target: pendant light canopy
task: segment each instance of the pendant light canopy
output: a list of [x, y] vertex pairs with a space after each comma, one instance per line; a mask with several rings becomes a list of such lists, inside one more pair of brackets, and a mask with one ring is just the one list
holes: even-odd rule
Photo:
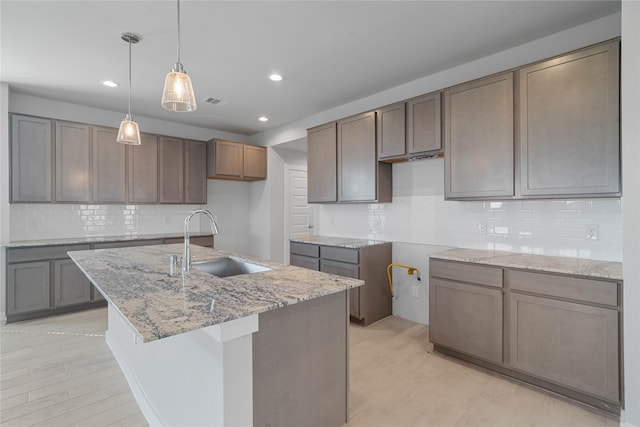
[[180, 0], [177, 0], [177, 13], [178, 21], [177, 44], [177, 61], [170, 72], [166, 75], [163, 93], [161, 103], [162, 107], [170, 111], [183, 112], [191, 112], [197, 109], [196, 101], [190, 77], [186, 74], [180, 61]]
[[129, 94], [128, 113], [120, 125], [116, 141], [123, 144], [132, 145], [141, 145], [141, 139], [138, 124], [133, 119], [131, 113], [131, 45], [139, 42], [139, 37], [132, 33], [123, 33], [121, 37], [129, 46]]

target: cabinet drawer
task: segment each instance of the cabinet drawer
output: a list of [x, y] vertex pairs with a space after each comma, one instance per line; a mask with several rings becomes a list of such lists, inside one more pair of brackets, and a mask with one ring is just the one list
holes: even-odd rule
[[355, 264], [359, 263], [359, 249], [346, 248], [329, 246], [321, 246], [320, 251], [320, 255], [322, 259], [327, 259]]
[[296, 254], [311, 257], [319, 257], [319, 246], [314, 244], [295, 242], [291, 241], [290, 244], [290, 251], [292, 254]]
[[319, 258], [316, 258], [299, 255], [291, 254], [290, 259], [290, 265], [301, 267], [317, 271], [321, 270], [320, 269], [320, 262]]
[[11, 263], [29, 261], [34, 261], [58, 259], [63, 259], [68, 258], [67, 252], [69, 251], [90, 250], [90, 244], [85, 244], [83, 245], [65, 245], [40, 247], [18, 248], [10, 248], [7, 252], [7, 261]]
[[435, 277], [490, 286], [499, 287], [503, 287], [503, 273], [501, 268], [474, 264], [469, 264], [457, 262], [444, 261], [435, 259], [430, 259], [430, 275]]
[[153, 240], [141, 240], [121, 241], [98, 243], [95, 244], [94, 248], [97, 249], [122, 248], [127, 247], [141, 246], [156, 245], [163, 245], [163, 239], [155, 239]]
[[584, 278], [560, 276], [548, 274], [511, 270], [506, 270], [506, 279], [512, 291], [523, 291], [555, 297], [564, 298], [598, 304], [614, 306], [618, 306], [618, 283]]
[[320, 262], [321, 267], [320, 271], [332, 274], [359, 279], [359, 267], [358, 265], [340, 262], [322, 259]]

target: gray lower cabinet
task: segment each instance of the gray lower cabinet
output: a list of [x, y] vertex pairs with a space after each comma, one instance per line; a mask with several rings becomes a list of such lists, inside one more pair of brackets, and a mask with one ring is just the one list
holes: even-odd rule
[[332, 274], [364, 280], [366, 285], [349, 290], [349, 311], [352, 319], [359, 321], [366, 326], [392, 314], [392, 304], [386, 271], [387, 266], [392, 262], [392, 244], [389, 242], [355, 248], [298, 242], [290, 242], [290, 264], [301, 267]]
[[7, 317], [9, 321], [12, 316], [27, 312], [37, 311], [46, 309], [50, 307], [50, 263], [46, 261], [37, 262], [19, 263], [8, 265], [7, 270]]
[[614, 196], [620, 194], [619, 77], [619, 40], [519, 69], [519, 97], [520, 191], [523, 196], [593, 195]]
[[92, 286], [90, 282], [83, 273], [76, 265], [73, 261], [69, 259], [59, 260], [53, 262], [54, 270], [54, 306], [58, 307], [81, 303], [85, 303], [91, 301], [92, 297]]
[[476, 285], [437, 279], [433, 278], [429, 283], [430, 291], [430, 303], [433, 308], [429, 313], [430, 317], [430, 339], [435, 343], [486, 360], [496, 363], [503, 363], [502, 347], [503, 334], [502, 329], [503, 298], [502, 289], [495, 289]]
[[13, 114], [11, 118], [11, 141], [10, 145], [11, 161], [11, 202], [52, 202], [53, 174], [53, 149], [52, 120]]
[[514, 197], [514, 103], [513, 73], [509, 72], [460, 85], [444, 91], [445, 190], [445, 199], [455, 199], [498, 197]]
[[[430, 339], [438, 350], [516, 378], [618, 414], [622, 402], [621, 385], [620, 299], [622, 283], [616, 281], [529, 271], [468, 263], [430, 259]], [[502, 288], [495, 286], [499, 283], [503, 284]]]

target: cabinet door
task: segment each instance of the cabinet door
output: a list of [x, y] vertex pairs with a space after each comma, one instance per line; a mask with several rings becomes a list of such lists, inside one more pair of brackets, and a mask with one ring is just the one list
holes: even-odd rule
[[337, 122], [338, 170], [338, 201], [350, 202], [357, 201], [375, 201], [377, 197], [377, 162], [376, 139], [376, 117], [375, 112], [369, 112], [341, 120]]
[[42, 262], [36, 262], [12, 264], [8, 265], [7, 298], [7, 314], [9, 315], [50, 308], [50, 265], [48, 261]]
[[619, 86], [619, 43], [617, 41], [523, 68], [519, 72], [520, 114], [520, 179], [522, 195], [541, 195], [618, 194], [620, 190]]
[[126, 145], [116, 142], [118, 129], [101, 127], [93, 127], [92, 138], [92, 163], [93, 201], [105, 203], [125, 203], [126, 199], [126, 186], [125, 182], [126, 176], [126, 156]]
[[492, 362], [501, 364], [503, 360], [503, 296], [501, 290], [455, 282], [445, 281], [431, 277], [429, 287], [430, 340], [434, 343]]
[[377, 110], [377, 126], [378, 148], [378, 159], [384, 159], [404, 156], [406, 154], [405, 123], [405, 103], [401, 102]]
[[336, 126], [335, 122], [308, 130], [307, 137], [308, 181], [308, 202], [333, 202], [337, 201], [337, 159]]
[[160, 137], [159, 140], [159, 197], [160, 203], [182, 203], [184, 199], [184, 148], [183, 140], [174, 138], [164, 137]]
[[619, 345], [618, 314], [616, 310], [512, 293], [510, 297], [510, 325], [509, 363], [511, 367], [547, 380], [614, 401], [619, 401], [618, 349]]
[[52, 149], [53, 145], [52, 136], [52, 124], [49, 120], [17, 115], [12, 115], [11, 128], [11, 202], [52, 202]]
[[452, 88], [444, 92], [445, 122], [445, 199], [468, 198], [505, 197], [514, 195], [514, 128], [513, 73], [507, 73], [475, 81]]
[[266, 147], [262, 147], [244, 144], [243, 147], [243, 177], [246, 179], [250, 179], [254, 180], [267, 178], [267, 151]]
[[409, 154], [415, 154], [438, 150], [442, 149], [441, 124], [441, 95], [439, 92], [411, 99], [407, 103], [407, 149]]
[[207, 146], [205, 142], [191, 141], [185, 141], [185, 203], [200, 204], [206, 204], [207, 198]]
[[144, 133], [141, 136], [141, 145], [135, 146], [127, 146], [128, 176], [127, 180], [128, 184], [128, 203], [158, 203], [158, 136]]
[[319, 258], [316, 258], [299, 255], [294, 254], [290, 254], [290, 265], [295, 266], [301, 267], [317, 271], [321, 270], [320, 269], [320, 262]]
[[230, 178], [242, 178], [243, 162], [243, 144], [229, 141], [216, 140], [214, 144], [214, 171], [213, 175], [218, 176], [226, 176]]
[[91, 284], [84, 274], [71, 259], [59, 260], [54, 262], [54, 307], [63, 306], [87, 302], [91, 301]]
[[56, 201], [61, 202], [91, 202], [91, 159], [90, 126], [81, 124], [61, 122], [56, 122], [56, 138], [55, 142], [56, 152], [56, 184]]

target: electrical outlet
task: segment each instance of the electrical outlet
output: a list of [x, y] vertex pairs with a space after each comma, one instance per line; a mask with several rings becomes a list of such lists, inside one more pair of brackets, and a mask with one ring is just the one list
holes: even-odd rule
[[480, 222], [478, 225], [477, 231], [478, 235], [487, 235], [487, 231], [488, 227], [487, 222]]
[[415, 285], [413, 285], [411, 290], [411, 294], [413, 298], [419, 298], [419, 286]]
[[591, 240], [598, 240], [599, 238], [599, 228], [597, 224], [587, 224], [585, 227], [585, 238]]

